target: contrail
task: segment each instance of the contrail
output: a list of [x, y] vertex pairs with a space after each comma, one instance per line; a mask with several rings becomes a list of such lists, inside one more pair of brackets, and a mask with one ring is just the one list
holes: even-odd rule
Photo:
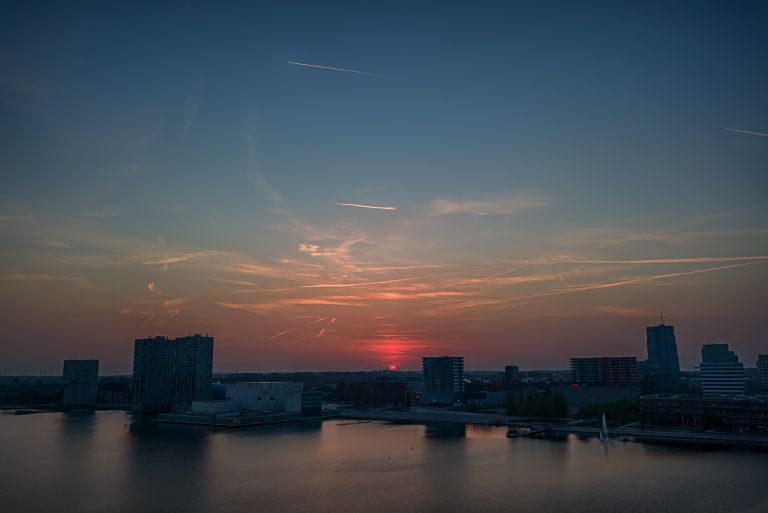
[[289, 333], [296, 330], [296, 328], [292, 328], [272, 335], [273, 336], [268, 337], [268, 339], [273, 339], [277, 338], [281, 336]]
[[742, 133], [754, 135], [768, 137], [768, 133], [766, 133], [751, 131], [737, 129], [724, 127], [723, 129], [729, 131]]
[[339, 203], [333, 202], [334, 205], [360, 208], [380, 210], [395, 211], [397, 210], [397, 207], [391, 206], [377, 206], [360, 204], [348, 203]]
[[315, 68], [330, 70], [359, 74], [373, 76], [376, 74], [372, 73], [358, 70], [347, 69], [327, 66], [305, 63], [292, 61], [288, 61], [289, 64], [300, 66]]

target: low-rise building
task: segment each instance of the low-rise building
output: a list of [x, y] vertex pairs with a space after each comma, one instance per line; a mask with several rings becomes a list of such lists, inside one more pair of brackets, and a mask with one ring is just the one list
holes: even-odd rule
[[226, 399], [220, 400], [194, 401], [192, 405], [192, 414], [218, 415], [240, 413], [283, 413], [316, 416], [322, 415], [322, 392], [316, 391], [304, 391], [302, 382], [243, 382], [226, 384]]
[[560, 385], [552, 387], [553, 392], [557, 392], [562, 393], [568, 404], [568, 410], [570, 414], [575, 414], [581, 407], [612, 403], [624, 400], [635, 400], [640, 396], [641, 390], [638, 385], [622, 386], [584, 386], [573, 384], [571, 385]]
[[661, 395], [652, 395], [640, 397], [641, 409], [644, 422], [652, 424], [681, 426], [696, 429], [718, 429], [753, 432], [768, 432], [768, 398], [747, 396], [732, 397], [722, 396], [713, 397], [693, 396]]

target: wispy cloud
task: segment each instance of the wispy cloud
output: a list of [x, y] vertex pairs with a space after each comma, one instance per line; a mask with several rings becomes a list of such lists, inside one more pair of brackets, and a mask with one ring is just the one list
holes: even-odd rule
[[246, 141], [247, 145], [249, 162], [248, 175], [251, 181], [259, 190], [265, 198], [274, 204], [282, 204], [283, 198], [278, 190], [271, 186], [259, 166], [256, 157], [256, 145], [255, 138], [252, 127], [248, 126], [246, 132]]
[[602, 314], [625, 316], [652, 317], [658, 316], [660, 312], [656, 312], [649, 310], [616, 306], [599, 306], [595, 309]]
[[300, 62], [292, 61], [288, 61], [288, 63], [293, 65], [305, 67], [323, 69], [327, 70], [358, 74], [373, 76], [375, 75], [374, 73], [358, 70], [320, 65]]
[[458, 213], [464, 213], [478, 215], [511, 215], [527, 209], [546, 206], [546, 201], [538, 194], [512, 194], [510, 195], [501, 195], [478, 199], [466, 200], [444, 199], [433, 200], [429, 204], [429, 212], [432, 216]]
[[339, 206], [361, 208], [366, 209], [380, 210], [389, 211], [395, 211], [399, 208], [392, 206], [379, 206], [362, 204], [350, 203], [341, 203], [336, 202], [332, 203]]
[[742, 133], [759, 136], [768, 137], [768, 133], [767, 133], [752, 131], [737, 129], [724, 127], [723, 129], [728, 131]]

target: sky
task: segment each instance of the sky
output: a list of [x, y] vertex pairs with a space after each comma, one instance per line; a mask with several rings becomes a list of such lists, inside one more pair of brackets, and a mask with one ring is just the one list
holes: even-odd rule
[[682, 368], [696, 366], [702, 343], [728, 342], [748, 367], [768, 348], [768, 30], [766, 2], [84, 2], [8, 2], [0, 8], [0, 373], [58, 374], [65, 357], [100, 358], [102, 373], [131, 373], [134, 338], [207, 332], [215, 337], [215, 371], [419, 369], [422, 355], [462, 354], [469, 369], [565, 368], [574, 356], [646, 356], [644, 327], [664, 320], [676, 328]]

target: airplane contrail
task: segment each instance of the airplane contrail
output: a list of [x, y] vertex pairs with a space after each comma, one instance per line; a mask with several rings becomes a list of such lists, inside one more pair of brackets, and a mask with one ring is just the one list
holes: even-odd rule
[[288, 61], [289, 64], [300, 66], [315, 68], [337, 71], [345, 72], [350, 73], [367, 75], [374, 76], [375, 74], [373, 73], [357, 70], [333, 67], [314, 64], [291, 61]]
[[379, 210], [396, 211], [398, 207], [390, 206], [378, 206], [361, 204], [347, 203], [341, 203], [333, 202], [334, 205], [350, 207], [362, 208]]
[[287, 334], [296, 330], [296, 328], [293, 328], [274, 334], [267, 338], [270, 339], [274, 339], [286, 334]]
[[753, 131], [742, 130], [738, 129], [723, 127], [724, 130], [728, 130], [729, 131], [742, 133], [760, 136], [768, 137], [768, 133], [757, 132]]

